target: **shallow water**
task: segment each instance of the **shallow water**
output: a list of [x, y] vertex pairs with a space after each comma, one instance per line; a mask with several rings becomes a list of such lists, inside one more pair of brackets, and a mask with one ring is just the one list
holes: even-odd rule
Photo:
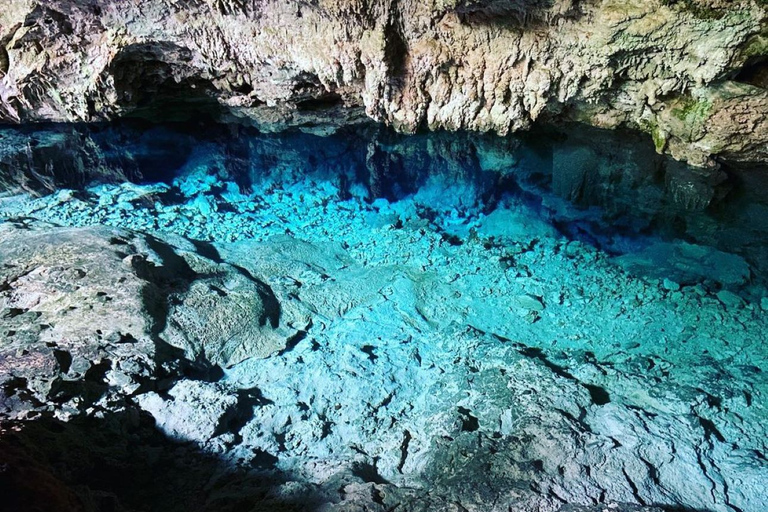
[[[335, 485], [337, 475], [350, 470], [356, 485], [372, 486], [393, 505], [428, 500], [436, 511], [458, 502], [480, 511], [492, 501], [519, 510], [557, 510], [562, 503], [596, 504], [613, 501], [707, 510], [757, 512], [766, 508], [768, 379], [762, 369], [768, 361], [765, 287], [766, 205], [749, 194], [761, 175], [754, 170], [705, 175], [657, 156], [647, 140], [572, 126], [565, 132], [542, 132], [517, 138], [445, 133], [403, 136], [369, 125], [323, 137], [304, 133], [262, 134], [235, 127], [121, 125], [4, 130], [0, 142], [1, 217], [34, 218], [65, 226], [106, 225], [152, 233], [169, 244], [163, 251], [221, 273], [202, 273], [192, 285], [224, 317], [250, 301], [241, 281], [259, 280], [279, 305], [279, 318], [256, 326], [283, 341], [268, 357], [254, 357], [250, 340], [236, 335], [198, 350], [194, 325], [205, 331], [205, 322], [189, 317], [159, 333], [192, 360], [210, 365], [205, 377], [186, 375], [160, 389], [133, 397], [167, 438], [189, 442], [227, 461], [277, 471], [290, 482]], [[233, 404], [243, 408], [224, 432], [215, 410]], [[170, 307], [202, 300], [182, 291]]]
[[[351, 202], [360, 207], [362, 217], [386, 204], [391, 213], [374, 220], [400, 226], [411, 214], [458, 244], [469, 236], [534, 238], [543, 234], [584, 242], [605, 252], [633, 274], [689, 285], [701, 284], [715, 292], [725, 288], [754, 301], [763, 297], [768, 266], [768, 204], [757, 193], [766, 174], [762, 169], [730, 169], [706, 174], [655, 154], [649, 141], [634, 134], [608, 132], [579, 126], [509, 138], [463, 133], [444, 133], [401, 136], [375, 126], [363, 125], [326, 136], [298, 133], [265, 134], [239, 127], [121, 123], [94, 127], [62, 126], [0, 130], [0, 181], [6, 197], [0, 204], [0, 216], [29, 215], [76, 226], [95, 222], [140, 229], [160, 229], [207, 241], [230, 241], [265, 237], [300, 225], [303, 214], [254, 229], [267, 213], [259, 204], [266, 196], [286, 194], [313, 198], [296, 206], [310, 211]], [[331, 217], [324, 228], [335, 231]], [[15, 193], [29, 191], [36, 199]]]

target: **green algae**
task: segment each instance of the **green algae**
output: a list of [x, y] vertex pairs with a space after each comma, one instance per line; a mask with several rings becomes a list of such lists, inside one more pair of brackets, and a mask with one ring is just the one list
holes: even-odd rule
[[713, 21], [720, 20], [725, 17], [726, 11], [707, 6], [700, 5], [699, 3], [694, 0], [661, 0], [662, 5], [677, 9], [678, 11], [689, 13], [701, 20]]
[[695, 126], [699, 126], [709, 118], [713, 104], [711, 100], [707, 98], [696, 98], [689, 95], [681, 97], [672, 108], [672, 112], [673, 116], [689, 125]]
[[655, 120], [643, 119], [638, 124], [639, 128], [643, 131], [651, 135], [657, 153], [661, 154], [666, 147], [668, 140], [667, 134], [659, 127]]

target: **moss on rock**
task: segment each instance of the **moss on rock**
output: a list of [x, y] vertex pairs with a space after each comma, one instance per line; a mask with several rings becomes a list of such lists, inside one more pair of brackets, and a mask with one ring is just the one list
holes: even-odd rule
[[726, 11], [707, 5], [703, 5], [699, 0], [661, 0], [662, 5], [678, 9], [679, 11], [689, 13], [701, 20], [720, 20], [726, 15]]

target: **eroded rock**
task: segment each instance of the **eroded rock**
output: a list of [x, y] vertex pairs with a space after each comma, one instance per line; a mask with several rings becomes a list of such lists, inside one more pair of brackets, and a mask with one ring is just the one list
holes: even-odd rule
[[116, 5], [107, 2], [15, 0], [0, 16], [0, 72], [5, 74], [0, 90], [0, 119], [7, 121], [98, 121], [128, 114], [175, 119], [187, 117], [190, 110], [220, 118], [246, 120], [268, 129], [296, 125], [315, 130], [356, 122], [363, 108], [368, 116], [410, 133], [420, 128], [508, 132], [529, 128], [533, 122], [565, 118], [610, 128], [625, 125], [651, 133], [657, 148], [698, 166], [714, 166], [713, 155], [740, 161], [766, 161], [768, 97], [759, 64], [765, 56], [765, 7], [757, 1], [742, 0], [725, 5], [718, 0], [629, 2], [519, 1], [386, 1], [261, 2], [229, 0], [183, 3], [160, 0], [134, 0]]
[[23, 417], [28, 409], [38, 407], [66, 415], [80, 413], [103, 401], [132, 394], [143, 388], [157, 386], [158, 379], [179, 377], [186, 366], [203, 370], [250, 357], [264, 357], [279, 350], [296, 331], [286, 326], [281, 308], [268, 286], [243, 270], [196, 253], [194, 245], [180, 238], [183, 249], [150, 235], [105, 227], [61, 228], [27, 219], [0, 224], [0, 332], [0, 375], [6, 414]]

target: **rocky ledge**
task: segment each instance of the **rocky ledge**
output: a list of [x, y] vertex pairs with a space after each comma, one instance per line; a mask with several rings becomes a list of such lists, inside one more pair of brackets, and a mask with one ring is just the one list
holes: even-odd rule
[[8, 122], [49, 121], [99, 121], [129, 114], [170, 118], [194, 110], [274, 129], [296, 125], [320, 131], [355, 122], [364, 114], [406, 132], [428, 129], [495, 131], [501, 134], [530, 127], [534, 123], [570, 119], [608, 128], [626, 126], [650, 133], [658, 150], [697, 166], [712, 166], [719, 160], [768, 162], [768, 95], [766, 7], [764, 0], [321, 0], [317, 1], [281, 0], [133, 0], [117, 3], [98, 0], [10, 0], [0, 14], [0, 120]]

